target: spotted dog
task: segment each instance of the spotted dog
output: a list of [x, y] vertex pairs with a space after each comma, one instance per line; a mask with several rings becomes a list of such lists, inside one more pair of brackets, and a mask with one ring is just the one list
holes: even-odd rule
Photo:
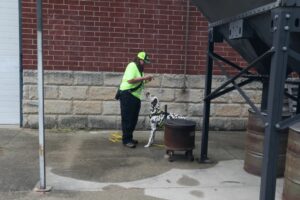
[[184, 119], [186, 118], [177, 114], [171, 113], [166, 112], [160, 109], [160, 103], [157, 97], [153, 95], [152, 95], [148, 92], [146, 93], [146, 97], [150, 102], [150, 113], [149, 118], [150, 116], [150, 122], [151, 130], [148, 142], [144, 147], [149, 147], [153, 144], [155, 137], [155, 133], [157, 129], [163, 127], [164, 123], [166, 119]]

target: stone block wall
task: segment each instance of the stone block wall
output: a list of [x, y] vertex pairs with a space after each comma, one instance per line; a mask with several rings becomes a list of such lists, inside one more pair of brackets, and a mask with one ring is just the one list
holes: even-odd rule
[[[45, 124], [46, 128], [95, 129], [120, 129], [120, 110], [119, 101], [114, 100], [114, 96], [121, 79], [122, 73], [106, 72], [57, 71], [44, 71]], [[205, 75], [189, 75], [161, 74], [155, 74], [155, 79], [145, 86], [145, 92], [149, 92], [157, 96], [160, 100], [162, 110], [166, 104], [169, 112], [174, 112], [185, 116], [197, 122], [197, 129], [201, 129], [202, 123], [203, 101], [205, 82]], [[213, 130], [245, 130], [248, 116], [248, 106], [236, 90], [214, 100], [211, 106], [210, 128]], [[23, 126], [30, 128], [38, 128], [37, 70], [25, 70], [23, 76]], [[137, 129], [142, 130], [150, 129], [149, 120], [149, 102], [143, 99]], [[261, 85], [258, 82], [244, 87], [246, 93], [256, 104], [260, 103], [260, 89]], [[226, 80], [223, 76], [214, 76], [213, 83], [214, 89]]]

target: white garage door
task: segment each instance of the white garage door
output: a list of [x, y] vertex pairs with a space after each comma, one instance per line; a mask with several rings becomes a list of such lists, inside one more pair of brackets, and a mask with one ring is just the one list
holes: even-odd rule
[[19, 90], [20, 92], [19, 79], [19, 29], [18, 0], [0, 0], [0, 124], [20, 124], [20, 97]]

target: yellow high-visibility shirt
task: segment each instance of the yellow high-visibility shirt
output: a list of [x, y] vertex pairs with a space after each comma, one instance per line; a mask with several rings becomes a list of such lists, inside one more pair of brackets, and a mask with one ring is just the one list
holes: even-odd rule
[[[138, 68], [136, 64], [134, 62], [130, 62], [127, 66], [123, 76], [122, 81], [120, 86], [120, 90], [126, 90], [131, 89], [137, 87], [140, 83], [141, 82], [130, 84], [132, 83], [128, 83], [128, 80], [135, 79], [133, 78], [138, 78], [143, 76], [143, 73], [140, 73]], [[144, 87], [144, 85], [142, 85], [136, 90], [132, 92], [131, 92], [133, 96], [138, 97], [136, 98], [141, 99], [141, 94]]]

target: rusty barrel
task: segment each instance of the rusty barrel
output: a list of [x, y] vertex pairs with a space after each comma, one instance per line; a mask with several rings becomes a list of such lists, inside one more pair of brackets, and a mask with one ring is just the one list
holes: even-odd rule
[[195, 130], [196, 124], [194, 121], [183, 119], [168, 119], [165, 124], [164, 139], [164, 141], [166, 149], [170, 150], [179, 151], [185, 151], [194, 149], [195, 145]]
[[289, 130], [288, 143], [285, 170], [285, 177], [284, 181], [283, 198], [285, 200], [300, 200], [300, 123], [298, 123], [293, 126], [291, 126]]
[[[244, 169], [249, 173], [260, 176], [261, 174], [263, 159], [263, 155], [264, 135], [265, 129], [264, 124], [260, 117], [251, 109], [249, 109], [249, 113], [247, 129], [246, 138], [245, 156], [244, 165]], [[288, 135], [288, 129], [280, 131], [279, 140], [278, 158], [277, 167], [277, 176], [279, 177], [283, 176], [284, 172], [286, 155], [286, 151]], [[283, 114], [283, 119], [289, 116], [288, 114]], [[266, 116], [263, 112], [262, 114]]]

